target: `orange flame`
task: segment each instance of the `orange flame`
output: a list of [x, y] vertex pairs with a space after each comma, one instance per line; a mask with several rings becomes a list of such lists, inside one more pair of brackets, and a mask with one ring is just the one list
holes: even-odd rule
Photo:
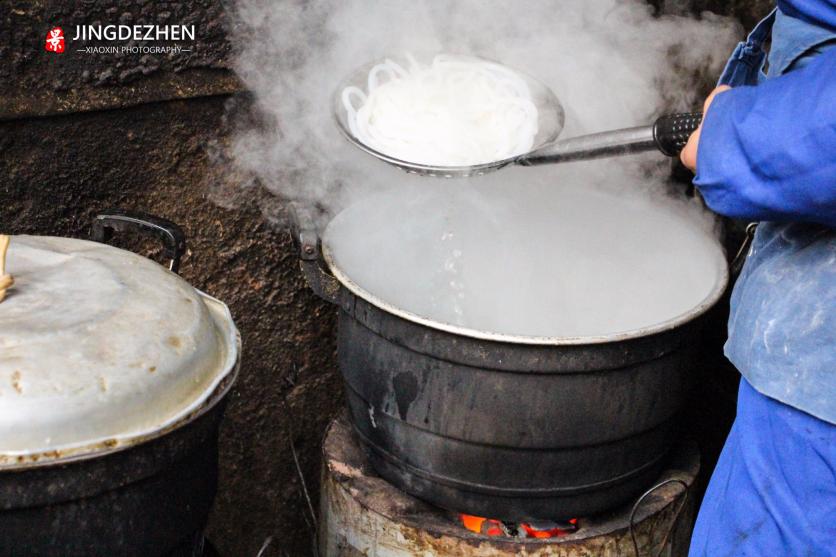
[[[461, 513], [460, 518], [463, 526], [470, 531], [479, 534], [491, 536], [498, 536], [507, 535], [505, 529], [500, 521]], [[560, 537], [571, 533], [577, 529], [577, 519], [573, 518], [567, 522], [572, 526], [569, 528], [562, 528], [558, 527], [546, 530], [540, 530], [533, 527], [527, 523], [519, 523], [519, 529], [525, 533], [525, 537], [541, 539]]]
[[468, 530], [478, 534], [484, 534], [490, 536], [499, 536], [504, 534], [500, 521], [461, 513], [460, 516], [462, 523]]
[[577, 529], [577, 519], [573, 518], [568, 521], [572, 528], [566, 529], [558, 527], [546, 530], [539, 530], [532, 528], [528, 523], [521, 523], [520, 527], [525, 530], [527, 536], [540, 539], [552, 538], [557, 537], [561, 537], [571, 533]]
[[486, 519], [482, 517], [472, 516], [474, 515], [461, 514], [460, 517], [464, 527], [471, 531], [475, 533], [481, 533], [482, 526]]

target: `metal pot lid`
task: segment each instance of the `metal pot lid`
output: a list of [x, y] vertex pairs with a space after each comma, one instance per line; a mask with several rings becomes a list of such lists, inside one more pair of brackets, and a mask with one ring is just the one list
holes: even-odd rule
[[[542, 345], [595, 344], [641, 337], [678, 327], [709, 310], [724, 292], [729, 276], [723, 249], [710, 231], [708, 218], [687, 203], [628, 194], [633, 184], [624, 184], [624, 196], [597, 190], [579, 179], [573, 182], [539, 181], [514, 188], [486, 177], [476, 186], [450, 186], [424, 182], [414, 187], [404, 185], [353, 204], [334, 217], [323, 234], [322, 252], [329, 269], [346, 289], [383, 310], [428, 327], [478, 339], [512, 343]], [[428, 285], [454, 281], [447, 294], [475, 297], [476, 302], [456, 308], [457, 300], [442, 296], [434, 306], [426, 301], [438, 295]], [[504, 290], [526, 291], [526, 304], [508, 303], [502, 300]], [[575, 322], [558, 319], [563, 311], [575, 311], [579, 317]], [[632, 254], [628, 263], [613, 264], [623, 252]], [[613, 226], [613, 220], [620, 220], [625, 226]], [[438, 241], [428, 245], [428, 236]]]
[[12, 235], [5, 270], [14, 277], [14, 285], [0, 304], [0, 468], [51, 459], [64, 459], [130, 445], [171, 426], [199, 409], [220, 385], [235, 372], [240, 349], [239, 336], [226, 305], [198, 291], [180, 277], [145, 257], [102, 244], [77, 239]]

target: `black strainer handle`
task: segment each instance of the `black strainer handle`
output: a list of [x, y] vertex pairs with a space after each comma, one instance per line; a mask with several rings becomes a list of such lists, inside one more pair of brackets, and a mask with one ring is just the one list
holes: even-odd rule
[[560, 140], [556, 141], [519, 158], [514, 162], [526, 166], [587, 160], [646, 152], [659, 151], [670, 157], [678, 156], [690, 136], [700, 125], [702, 118], [701, 112], [668, 115], [660, 117], [653, 125], [614, 130]]
[[664, 154], [671, 157], [679, 156], [680, 153], [685, 146], [692, 133], [700, 126], [703, 116], [703, 112], [695, 112], [691, 113], [680, 113], [663, 116], [656, 120], [653, 127], [653, 136], [657, 147]]

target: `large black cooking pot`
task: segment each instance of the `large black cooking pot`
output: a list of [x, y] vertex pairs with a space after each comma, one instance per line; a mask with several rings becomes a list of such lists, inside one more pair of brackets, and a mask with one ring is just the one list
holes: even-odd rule
[[[214, 554], [204, 540], [203, 532], [216, 491], [218, 476], [218, 433], [227, 395], [236, 378], [238, 369], [236, 364], [213, 389], [206, 400], [182, 418], [160, 429], [122, 441], [106, 442], [74, 451], [48, 451], [0, 461], [0, 556], [92, 556], [96, 555], [193, 557]], [[185, 248], [185, 239], [180, 228], [169, 221], [141, 214], [113, 211], [97, 218], [93, 230], [93, 240], [105, 241], [116, 231], [143, 231], [164, 240], [164, 253], [171, 258], [170, 268], [176, 271]]]
[[676, 415], [689, 388], [689, 369], [699, 343], [700, 316], [715, 303], [725, 287], [725, 276], [710, 299], [677, 322], [642, 334], [617, 335], [604, 342], [551, 344], [512, 342], [486, 334], [478, 338], [443, 329], [409, 315], [357, 289], [324, 251], [311, 222], [297, 209], [293, 234], [300, 253], [302, 272], [317, 295], [339, 306], [338, 354], [353, 425], [367, 449], [373, 466], [383, 477], [405, 491], [447, 509], [509, 520], [585, 516], [615, 507], [639, 495], [656, 477], [671, 444]]

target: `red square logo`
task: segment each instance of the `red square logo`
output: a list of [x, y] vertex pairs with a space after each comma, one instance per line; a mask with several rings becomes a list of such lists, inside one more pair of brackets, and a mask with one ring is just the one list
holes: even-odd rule
[[65, 49], [65, 40], [62, 29], [60, 27], [56, 27], [47, 32], [45, 44], [45, 50], [49, 52], [59, 53], [63, 53]]

